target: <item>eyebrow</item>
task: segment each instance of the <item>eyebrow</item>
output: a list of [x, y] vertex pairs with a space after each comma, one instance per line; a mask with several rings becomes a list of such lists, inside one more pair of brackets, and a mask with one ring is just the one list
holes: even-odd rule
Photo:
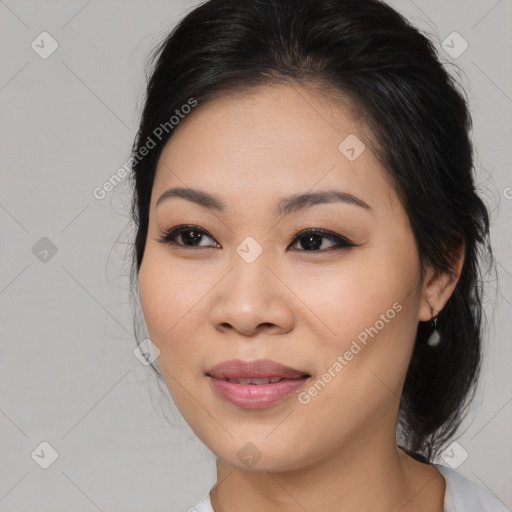
[[[282, 198], [278, 202], [274, 210], [274, 215], [281, 217], [297, 211], [308, 208], [315, 205], [322, 204], [339, 202], [359, 206], [373, 213], [373, 209], [364, 201], [351, 193], [335, 190], [328, 190], [311, 193], [307, 193], [297, 194]], [[225, 212], [226, 208], [226, 204], [219, 198], [206, 192], [197, 189], [176, 187], [166, 190], [159, 198], [156, 204], [157, 208], [163, 201], [173, 198], [181, 198], [189, 201], [209, 209], [221, 212]]]

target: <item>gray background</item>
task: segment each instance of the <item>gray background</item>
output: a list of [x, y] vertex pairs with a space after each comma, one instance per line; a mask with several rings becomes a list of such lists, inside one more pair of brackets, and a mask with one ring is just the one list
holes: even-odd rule
[[[130, 193], [126, 180], [100, 201], [92, 194], [128, 160], [145, 87], [144, 64], [149, 52], [196, 2], [182, 0], [152, 1], [53, 0], [47, 2], [0, 0], [0, 141], [1, 169], [0, 210], [2, 263], [0, 273], [1, 354], [0, 361], [0, 511], [7, 512], [30, 511], [111, 511], [184, 510], [199, 501], [215, 481], [214, 458], [166, 402], [167, 390], [159, 387], [151, 371], [135, 357], [128, 283], [131, 228], [128, 216]], [[460, 463], [457, 471], [495, 493], [510, 509], [512, 505], [512, 385], [509, 365], [512, 357], [511, 329], [512, 298], [510, 273], [512, 200], [511, 149], [512, 79], [512, 0], [458, 1], [394, 0], [389, 3], [434, 39], [444, 61], [461, 67], [460, 79], [467, 92], [473, 113], [478, 179], [484, 197], [492, 211], [494, 248], [499, 264], [500, 288], [490, 287], [485, 298], [490, 325], [482, 383], [453, 452]], [[442, 49], [441, 42], [455, 30], [470, 44], [463, 54], [453, 59]], [[45, 60], [30, 45], [44, 30], [50, 33], [60, 46]], [[58, 452], [58, 458], [45, 470], [39, 464], [51, 451], [37, 447], [45, 440]]]

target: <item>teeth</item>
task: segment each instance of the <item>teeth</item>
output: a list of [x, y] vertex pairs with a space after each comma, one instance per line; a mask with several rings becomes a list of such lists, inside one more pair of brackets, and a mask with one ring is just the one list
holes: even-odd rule
[[252, 382], [250, 383], [255, 384], [266, 384], [270, 383], [270, 379], [268, 378], [254, 378], [249, 380]]
[[277, 382], [283, 379], [279, 378], [244, 378], [246, 379], [241, 378], [239, 379], [227, 379], [229, 382], [241, 384], [252, 384], [257, 385], [273, 383]]

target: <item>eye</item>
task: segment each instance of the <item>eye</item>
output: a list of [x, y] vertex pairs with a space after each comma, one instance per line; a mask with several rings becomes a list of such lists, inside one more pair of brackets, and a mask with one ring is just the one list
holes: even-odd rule
[[[324, 252], [332, 250], [337, 250], [345, 248], [355, 247], [355, 244], [354, 244], [344, 237], [329, 231], [315, 228], [316, 229], [308, 229], [300, 232], [293, 238], [292, 242], [298, 241], [302, 241], [300, 244], [303, 251], [310, 252]], [[326, 239], [334, 243], [334, 245], [330, 247], [320, 249], [323, 244], [322, 239]]]
[[[197, 226], [193, 225], [180, 225], [182, 226], [177, 226], [169, 230], [159, 237], [157, 241], [161, 243], [185, 247], [211, 247], [211, 245], [199, 245], [203, 240], [205, 235], [212, 240], [214, 240], [206, 232]], [[176, 238], [181, 237], [183, 243], [176, 243]]]
[[[292, 238], [293, 246], [299, 241], [302, 248], [299, 252], [303, 251], [308, 252], [324, 252], [332, 250], [336, 250], [357, 246], [345, 238], [330, 231], [314, 228], [316, 229], [307, 229], [300, 232]], [[215, 240], [207, 232], [195, 225], [181, 225], [173, 228], [167, 231], [157, 239], [157, 242], [187, 248], [204, 248], [219, 247], [219, 244], [210, 245], [201, 243], [206, 239]], [[326, 248], [322, 247], [324, 239], [331, 241], [334, 245]], [[181, 244], [177, 241], [181, 237]], [[298, 249], [290, 249], [295, 251]]]

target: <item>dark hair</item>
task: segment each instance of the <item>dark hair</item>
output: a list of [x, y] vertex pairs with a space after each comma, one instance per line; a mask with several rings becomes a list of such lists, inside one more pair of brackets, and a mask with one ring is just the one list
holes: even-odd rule
[[[440, 271], [449, 272], [463, 243], [465, 260], [458, 284], [439, 317], [440, 344], [431, 347], [426, 341], [432, 330], [429, 322], [419, 322], [415, 344], [400, 403], [399, 426], [403, 449], [419, 460], [431, 462], [448, 439], [456, 432], [474, 395], [481, 364], [482, 278], [478, 260], [482, 249], [493, 260], [489, 237], [489, 216], [486, 206], [476, 192], [473, 177], [473, 149], [469, 134], [472, 124], [465, 96], [442, 65], [431, 41], [391, 7], [377, 0], [208, 0], [191, 11], [156, 49], [150, 62], [153, 67], [148, 83], [141, 122], [132, 153], [134, 187], [132, 214], [136, 229], [132, 266], [132, 292], [136, 293], [138, 272], [143, 258], [148, 225], [150, 199], [157, 163], [163, 147], [172, 135], [171, 117], [192, 98], [200, 105], [229, 92], [280, 83], [297, 84], [345, 99], [369, 129], [371, 141], [365, 140], [386, 170], [408, 215], [420, 256], [422, 271], [429, 265]], [[140, 150], [150, 139], [154, 147], [142, 159]]]

